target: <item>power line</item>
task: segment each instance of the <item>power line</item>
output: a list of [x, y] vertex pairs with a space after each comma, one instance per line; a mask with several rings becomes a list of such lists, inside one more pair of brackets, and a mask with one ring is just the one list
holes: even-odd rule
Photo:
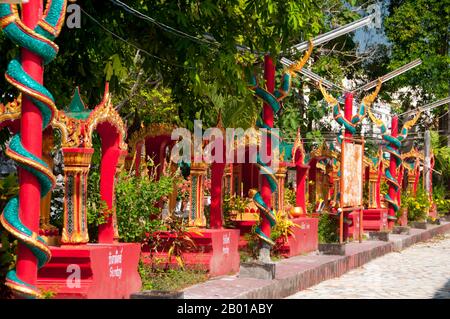
[[164, 24], [151, 17], [148, 16], [118, 0], [110, 0], [113, 4], [119, 6], [129, 13], [130, 13], [139, 18], [150, 22], [156, 25], [162, 29], [175, 35], [183, 37], [191, 40], [201, 44], [211, 45], [212, 44], [217, 46], [221, 45], [217, 42], [213, 42], [203, 39], [197, 37], [189, 34]]
[[188, 67], [181, 65], [173, 63], [167, 60], [157, 56], [147, 51], [128, 41], [115, 33], [107, 28], [97, 20], [89, 14], [82, 8], [80, 8], [83, 13], [105, 31], [123, 42], [144, 53], [147, 55], [172, 66], [188, 69], [193, 69], [193, 67]]

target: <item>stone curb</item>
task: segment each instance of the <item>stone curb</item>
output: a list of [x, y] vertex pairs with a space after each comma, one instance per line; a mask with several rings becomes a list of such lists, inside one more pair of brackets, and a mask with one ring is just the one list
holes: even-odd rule
[[284, 298], [326, 280], [338, 277], [351, 270], [360, 267], [368, 262], [391, 252], [398, 252], [417, 243], [428, 240], [437, 235], [450, 232], [450, 222], [444, 222], [440, 225], [429, 225], [427, 230], [411, 228], [409, 235], [390, 234], [388, 242], [378, 241], [365, 241], [361, 243], [351, 243], [347, 244], [345, 256], [327, 255], [321, 255], [316, 252], [307, 255], [288, 258], [276, 263], [276, 275], [274, 280], [270, 280], [247, 278], [240, 278], [236, 275], [213, 278], [206, 282], [189, 287], [184, 290], [186, 299], [277, 299]]

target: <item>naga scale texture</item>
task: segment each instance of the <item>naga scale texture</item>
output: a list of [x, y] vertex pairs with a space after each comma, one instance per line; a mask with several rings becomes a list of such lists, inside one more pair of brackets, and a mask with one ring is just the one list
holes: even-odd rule
[[[281, 102], [290, 92], [292, 79], [296, 74], [305, 64], [311, 55], [313, 46], [311, 41], [309, 48], [301, 60], [284, 70], [280, 87], [273, 94], [265, 89], [259, 86], [254, 75], [251, 78], [250, 87], [255, 93], [255, 95], [265, 103], [270, 106], [275, 114], [279, 112], [281, 108]], [[263, 130], [272, 141], [277, 140], [279, 147], [279, 154], [291, 154], [293, 149], [293, 145], [285, 142], [282, 138], [273, 132], [273, 128], [265, 124], [261, 116], [256, 123], [261, 132]], [[265, 203], [260, 192], [256, 190], [251, 190], [249, 195], [253, 200], [255, 204], [268, 220], [272, 229], [276, 224], [276, 214], [272, 208]], [[271, 193], [274, 193], [278, 187], [275, 173], [268, 163], [263, 161], [258, 154], [256, 160], [261, 175], [267, 180], [270, 187]], [[255, 231], [258, 237], [271, 246], [275, 244], [261, 229], [259, 224]], [[277, 152], [272, 152], [272, 156], [278, 156]]]
[[[395, 160], [396, 168], [395, 168], [397, 172], [402, 162], [402, 157], [400, 153], [400, 149], [402, 144], [402, 141], [406, 139], [408, 132], [415, 124], [421, 115], [420, 111], [410, 120], [405, 123], [402, 128], [400, 133], [397, 137], [393, 137], [392, 134], [387, 134], [387, 127], [383, 121], [375, 117], [369, 109], [368, 112], [369, 116], [374, 123], [381, 128], [382, 137], [387, 143], [383, 151], [390, 154]], [[385, 171], [385, 175], [387, 182], [389, 186], [394, 188], [397, 193], [400, 186], [398, 181], [388, 167]], [[385, 199], [394, 210], [396, 213], [399, 209], [398, 199], [394, 199], [389, 196], [389, 194], [385, 194]], [[388, 216], [388, 219], [392, 220], [396, 220], [396, 216]]]
[[[359, 125], [366, 116], [367, 109], [369, 108], [376, 98], [381, 88], [382, 82], [383, 81], [379, 80], [376, 88], [373, 93], [364, 97], [360, 107], [356, 114], [352, 116], [351, 120], [346, 119], [341, 109], [339, 101], [326, 91], [326, 89], [322, 86], [322, 82], [319, 82], [319, 87], [328, 105], [332, 107], [333, 115], [336, 122], [341, 125], [349, 132], [353, 135], [356, 133], [356, 126]], [[342, 142], [342, 138], [340, 135], [337, 138], [340, 145]]]
[[[44, 64], [50, 63], [56, 56], [58, 52], [58, 47], [53, 41], [59, 34], [64, 22], [67, 0], [49, 0], [47, 4], [43, 15], [35, 28], [31, 29], [21, 21], [17, 5], [13, 4], [0, 4], [0, 26], [7, 37], [17, 45], [30, 51], [42, 58]], [[53, 117], [57, 110], [53, 96], [46, 88], [24, 71], [20, 58], [15, 58], [9, 62], [5, 76], [8, 81], [21, 92], [23, 97], [31, 100], [41, 113], [43, 121], [42, 131], [51, 123]], [[0, 222], [6, 230], [29, 248], [37, 259], [38, 268], [43, 267], [51, 258], [50, 250], [42, 238], [23, 224], [19, 216], [19, 197], [13, 197], [7, 204], [0, 218]], [[15, 161], [18, 166], [32, 173], [38, 179], [41, 190], [41, 197], [45, 196], [53, 187], [55, 183], [55, 178], [45, 162], [28, 151], [22, 144], [20, 134], [16, 134], [12, 138], [5, 154]], [[41, 296], [40, 291], [34, 286], [20, 279], [14, 269], [7, 273], [6, 284], [15, 294], [28, 298], [37, 298]]]

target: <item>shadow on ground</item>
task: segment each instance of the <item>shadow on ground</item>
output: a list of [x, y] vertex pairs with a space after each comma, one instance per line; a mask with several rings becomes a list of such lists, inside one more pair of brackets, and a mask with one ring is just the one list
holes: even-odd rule
[[446, 284], [435, 292], [433, 296], [433, 299], [450, 299], [450, 280], [448, 280]]

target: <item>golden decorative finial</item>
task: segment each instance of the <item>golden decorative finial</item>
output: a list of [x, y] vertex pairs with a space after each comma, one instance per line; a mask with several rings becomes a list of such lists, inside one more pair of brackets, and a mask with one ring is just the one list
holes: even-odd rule
[[300, 71], [306, 63], [310, 57], [314, 48], [312, 40], [310, 38], [309, 42], [309, 46], [307, 51], [304, 56], [300, 60], [288, 67], [287, 73], [288, 72], [292, 75], [290, 76], [295, 76], [296, 72]]
[[417, 121], [420, 117], [421, 113], [421, 111], [418, 111], [415, 117], [412, 119], [408, 121], [404, 124], [403, 128], [406, 128], [408, 130], [413, 126], [415, 125]]
[[384, 122], [380, 119], [376, 118], [371, 111], [370, 107], [367, 108], [369, 116], [374, 123], [378, 126], [383, 126], [384, 124]]
[[376, 88], [374, 92], [368, 95], [363, 98], [363, 102], [366, 107], [369, 108], [376, 98], [380, 90], [382, 85], [382, 81], [380, 77], [378, 80], [378, 82]]
[[304, 150], [303, 145], [301, 139], [300, 128], [298, 128], [296, 137], [292, 150], [292, 162], [295, 162], [295, 155], [298, 149], [301, 153], [304, 159]]
[[320, 90], [322, 93], [327, 103], [331, 106], [337, 105], [339, 101], [326, 91], [326, 90], [322, 85], [322, 80], [320, 80], [318, 85]]

